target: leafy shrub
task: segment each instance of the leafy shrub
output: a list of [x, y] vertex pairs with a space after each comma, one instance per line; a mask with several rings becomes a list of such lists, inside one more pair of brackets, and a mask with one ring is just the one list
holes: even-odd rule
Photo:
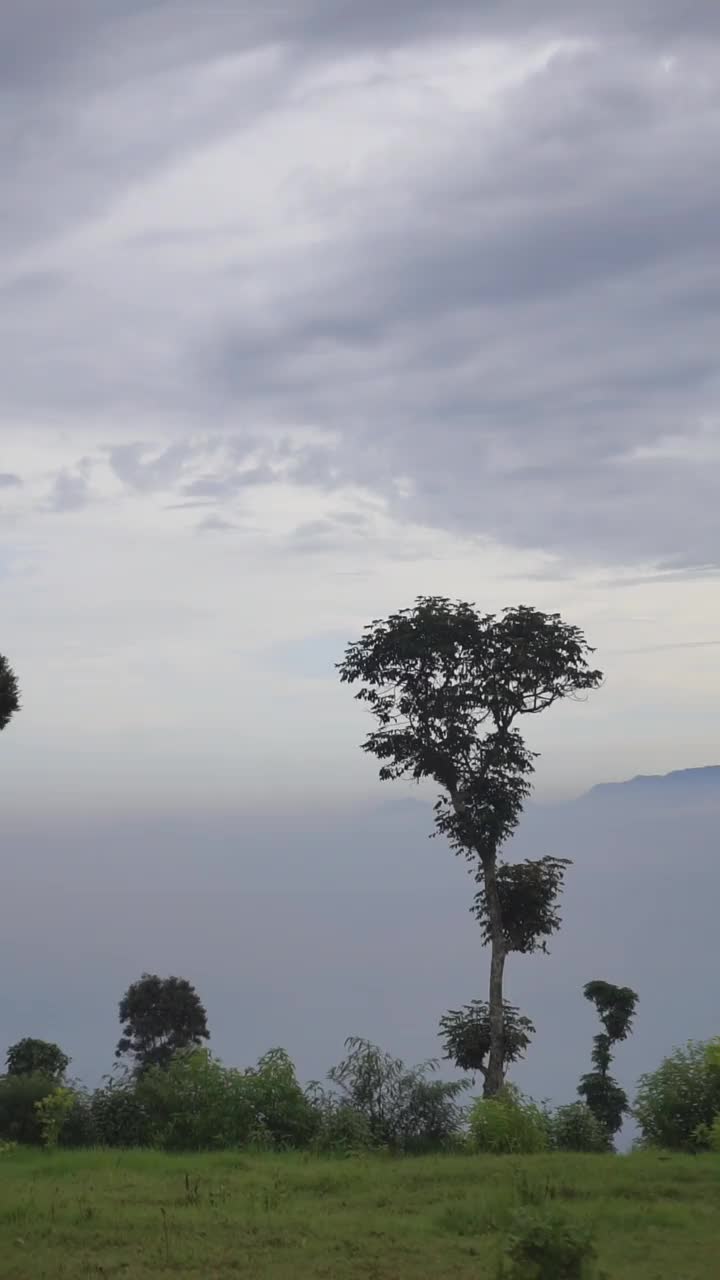
[[364, 1117], [374, 1146], [409, 1152], [435, 1149], [450, 1144], [463, 1128], [466, 1110], [458, 1102], [459, 1095], [468, 1087], [466, 1082], [444, 1082], [429, 1078], [438, 1065], [432, 1061], [411, 1068], [364, 1039], [352, 1038], [346, 1042], [348, 1053], [345, 1059], [329, 1072], [328, 1079], [342, 1090], [346, 1106]]
[[241, 1073], [242, 1092], [253, 1115], [253, 1123], [256, 1133], [266, 1135], [270, 1145], [279, 1149], [307, 1146], [319, 1129], [320, 1118], [308, 1095], [299, 1084], [292, 1061], [283, 1049], [273, 1049], [264, 1055], [255, 1067]]
[[547, 1150], [550, 1144], [548, 1118], [540, 1108], [511, 1085], [506, 1085], [499, 1094], [491, 1098], [477, 1098], [470, 1112], [470, 1128], [472, 1143], [475, 1150], [494, 1154], [530, 1154]]
[[135, 1087], [134, 1096], [147, 1120], [147, 1141], [168, 1150], [209, 1150], [243, 1145], [248, 1142], [253, 1125], [254, 1113], [244, 1087], [243, 1073], [225, 1067], [205, 1049], [178, 1053], [166, 1068], [152, 1067], [140, 1076]]
[[500, 1274], [508, 1280], [589, 1280], [595, 1273], [594, 1267], [596, 1255], [591, 1233], [586, 1226], [569, 1222], [560, 1215], [523, 1210], [517, 1217], [511, 1229], [506, 1251], [507, 1262]]
[[93, 1118], [91, 1096], [80, 1085], [73, 1085], [72, 1104], [65, 1117], [60, 1134], [60, 1146], [74, 1148], [89, 1148], [98, 1145], [98, 1137]]
[[713, 1062], [713, 1044], [691, 1041], [685, 1047], [674, 1050], [655, 1071], [641, 1077], [633, 1111], [645, 1143], [677, 1150], [692, 1150], [706, 1145], [716, 1117], [720, 1112], [720, 1071]]
[[606, 1152], [610, 1149], [610, 1141], [605, 1127], [585, 1103], [577, 1102], [556, 1109], [549, 1118], [550, 1136], [551, 1145], [557, 1150], [577, 1152], [595, 1153]]
[[308, 1091], [308, 1096], [314, 1108], [317, 1119], [317, 1127], [312, 1143], [313, 1150], [322, 1154], [342, 1153], [349, 1154], [364, 1152], [372, 1149], [374, 1145], [373, 1136], [366, 1116], [361, 1112], [340, 1098], [316, 1085], [312, 1085]]
[[134, 1081], [127, 1079], [111, 1080], [93, 1093], [90, 1102], [90, 1121], [98, 1145], [116, 1148], [127, 1148], [152, 1145], [152, 1127], [150, 1118], [143, 1100], [139, 1098]]
[[19, 1074], [0, 1077], [0, 1138], [7, 1141], [38, 1145], [42, 1142], [42, 1134], [36, 1105], [55, 1090], [56, 1084], [54, 1080], [39, 1074], [25, 1075]]
[[34, 1104], [42, 1143], [46, 1149], [55, 1149], [58, 1145], [62, 1128], [74, 1104], [74, 1095], [72, 1089], [59, 1085]]
[[113, 1082], [94, 1094], [91, 1105], [92, 1118], [99, 1141], [108, 1146], [155, 1146], [174, 1151], [196, 1151], [251, 1146], [276, 1149], [309, 1145], [321, 1124], [321, 1116], [297, 1080], [293, 1064], [283, 1050], [273, 1050], [260, 1059], [256, 1067], [243, 1071], [226, 1067], [204, 1048], [176, 1053], [167, 1067], [151, 1067], [140, 1075]]

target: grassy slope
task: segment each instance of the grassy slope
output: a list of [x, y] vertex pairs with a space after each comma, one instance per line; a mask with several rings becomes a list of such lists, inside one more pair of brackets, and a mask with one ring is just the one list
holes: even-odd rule
[[325, 1160], [309, 1157], [228, 1155], [172, 1157], [153, 1153], [22, 1153], [0, 1156], [0, 1277], [5, 1280], [75, 1277], [211, 1277], [242, 1275], [258, 1280], [303, 1280], [307, 1278], [392, 1280], [493, 1277], [502, 1232], [518, 1205], [537, 1199], [595, 1225], [602, 1268], [612, 1280], [706, 1280], [720, 1274], [720, 1159], [715, 1157], [586, 1157], [373, 1159]]

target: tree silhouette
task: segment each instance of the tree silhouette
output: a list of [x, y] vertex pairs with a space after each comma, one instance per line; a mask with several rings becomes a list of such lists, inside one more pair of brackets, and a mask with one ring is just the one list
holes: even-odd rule
[[0, 653], [0, 731], [6, 728], [13, 716], [20, 708], [19, 688], [16, 677], [6, 658]]
[[435, 808], [436, 833], [445, 834], [454, 850], [467, 858], [479, 887], [474, 909], [491, 950], [489, 994], [490, 1045], [485, 1083], [485, 1095], [492, 1096], [503, 1086], [505, 1061], [503, 984], [506, 957], [513, 949], [525, 953], [543, 947], [560, 922], [556, 904], [566, 863], [560, 859], [543, 859], [536, 863], [498, 864], [499, 850], [518, 825], [535, 760], [514, 723], [522, 716], [538, 714], [559, 700], [597, 687], [603, 676], [588, 665], [589, 648], [580, 629], [563, 623], [558, 614], [546, 614], [525, 606], [505, 610], [501, 615], [479, 614], [473, 605], [434, 596], [417, 598], [415, 606], [371, 623], [359, 640], [349, 645], [338, 668], [343, 683], [361, 682], [356, 698], [366, 704], [378, 723], [362, 746], [381, 761], [380, 779], [432, 778], [442, 790]]
[[195, 989], [187, 980], [176, 977], [163, 978], [146, 973], [128, 988], [119, 1005], [119, 1017], [124, 1026], [115, 1054], [117, 1058], [128, 1056], [133, 1059], [133, 1071], [139, 1075], [152, 1066], [166, 1067], [177, 1051], [199, 1045], [209, 1038], [206, 1012]]
[[621, 987], [599, 980], [594, 980], [584, 985], [583, 994], [595, 1007], [605, 1030], [594, 1037], [592, 1055], [593, 1071], [583, 1076], [578, 1087], [579, 1094], [604, 1127], [610, 1141], [621, 1128], [624, 1116], [629, 1110], [628, 1098], [624, 1090], [609, 1073], [613, 1045], [626, 1039], [631, 1030], [638, 999], [638, 994], [628, 987]]
[[54, 1043], [28, 1037], [21, 1040], [9, 1048], [6, 1056], [7, 1074], [13, 1076], [43, 1075], [49, 1079], [60, 1081], [64, 1076], [71, 1059]]

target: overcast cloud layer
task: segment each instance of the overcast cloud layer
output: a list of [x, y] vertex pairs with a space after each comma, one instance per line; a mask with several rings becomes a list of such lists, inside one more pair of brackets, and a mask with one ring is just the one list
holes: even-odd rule
[[5, 183], [0, 254], [0, 520], [4, 647], [19, 667], [26, 703], [10, 767], [16, 796], [31, 760], [44, 760], [60, 793], [144, 791], [170, 800], [197, 778], [196, 799], [298, 780], [295, 773], [337, 772], [358, 731], [330, 677], [343, 643], [369, 618], [426, 590], [467, 596], [492, 609], [520, 599], [565, 612], [587, 629], [610, 679], [599, 710], [540, 729], [539, 745], [566, 746], [548, 767], [557, 788], [574, 789], [608, 775], [707, 763], [713, 753], [718, 626], [718, 395], [720, 20], [715, 4], [618, 4], [334, 3], [202, 7], [184, 0], [36, 0], [3, 8], [2, 143]]
[[[720, 85], [717, 6], [706, 3], [615, 5], [430, 3], [257, 5], [248, 13], [192, 3], [34, 3], [5, 7], [3, 101], [4, 163], [2, 363], [4, 429], [30, 442], [42, 424], [71, 424], [85, 439], [49, 495], [53, 511], [75, 510], [95, 493], [104, 442], [149, 447], [179, 442], [163, 472], [145, 470], [144, 485], [161, 482], [209, 508], [217, 527], [246, 485], [267, 483], [269, 462], [237, 472], [247, 437], [305, 429], [328, 437], [302, 452], [297, 478], [331, 487], [362, 483], [416, 520], [573, 556], [702, 564], [717, 561], [717, 344]], [[182, 484], [188, 435], [219, 431], [234, 447], [210, 471]], [[122, 452], [115, 473], [131, 487], [139, 475]]]

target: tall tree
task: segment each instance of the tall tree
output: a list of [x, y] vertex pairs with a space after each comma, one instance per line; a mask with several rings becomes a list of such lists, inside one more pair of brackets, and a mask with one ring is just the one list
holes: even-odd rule
[[187, 980], [173, 976], [166, 978], [146, 973], [130, 986], [120, 1002], [119, 1016], [124, 1028], [116, 1050], [116, 1058], [127, 1056], [133, 1059], [133, 1071], [139, 1075], [152, 1066], [166, 1067], [177, 1051], [200, 1045], [202, 1041], [209, 1039], [206, 1012], [195, 989]]
[[610, 1141], [620, 1129], [625, 1115], [630, 1109], [626, 1093], [610, 1073], [613, 1045], [626, 1039], [630, 1033], [638, 1000], [638, 994], [628, 987], [621, 987], [599, 980], [593, 980], [585, 985], [583, 992], [585, 998], [594, 1004], [604, 1030], [593, 1038], [592, 1061], [594, 1070], [583, 1076], [577, 1091], [606, 1130]]
[[0, 730], [5, 729], [14, 714], [20, 709], [20, 699], [18, 683], [15, 675], [6, 658], [0, 653]]
[[10, 1047], [6, 1055], [7, 1074], [13, 1076], [41, 1075], [58, 1082], [62, 1080], [71, 1060], [55, 1043], [33, 1038], [26, 1037]]
[[528, 748], [515, 723], [522, 716], [538, 714], [559, 700], [597, 687], [603, 675], [589, 666], [590, 649], [580, 629], [564, 623], [557, 614], [547, 614], [522, 605], [499, 614], [480, 614], [472, 604], [431, 596], [418, 598], [413, 607], [371, 623], [359, 640], [349, 645], [338, 668], [342, 682], [361, 684], [355, 698], [367, 704], [378, 725], [368, 734], [362, 748], [381, 760], [380, 779], [433, 779], [442, 789], [435, 808], [436, 833], [445, 834], [454, 850], [467, 858], [480, 887], [474, 908], [491, 950], [489, 997], [490, 1046], [484, 1092], [490, 1097], [502, 1087], [506, 1057], [503, 1043], [504, 1011], [503, 988], [505, 960], [511, 950], [527, 953], [542, 947], [559, 923], [556, 901], [566, 863], [558, 858], [519, 864], [499, 864], [500, 849], [517, 826], [530, 785], [535, 755]]

